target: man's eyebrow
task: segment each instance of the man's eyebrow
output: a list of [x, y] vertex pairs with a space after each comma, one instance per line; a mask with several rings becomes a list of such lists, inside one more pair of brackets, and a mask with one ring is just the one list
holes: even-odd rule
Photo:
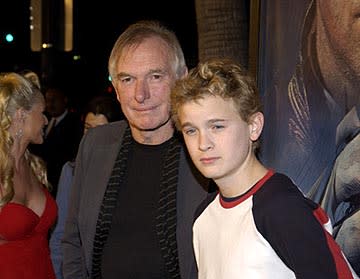
[[181, 124], [181, 128], [184, 128], [188, 126], [192, 126], [193, 125], [189, 122], [185, 122]]
[[157, 73], [163, 74], [167, 73], [167, 71], [163, 69], [151, 69], [148, 73], [148, 74], [152, 74]]
[[116, 76], [118, 79], [123, 77], [132, 76], [130, 74], [123, 72], [119, 72], [121, 73], [117, 73]]
[[[152, 69], [148, 71], [147, 75], [156, 74], [166, 74], [169, 72], [163, 69]], [[125, 77], [132, 77], [134, 76], [130, 74], [125, 72], [121, 72], [116, 74], [116, 78], [119, 79]]]

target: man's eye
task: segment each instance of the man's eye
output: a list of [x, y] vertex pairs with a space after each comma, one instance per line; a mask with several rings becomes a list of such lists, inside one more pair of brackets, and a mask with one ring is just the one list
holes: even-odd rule
[[196, 130], [194, 129], [186, 129], [182, 131], [187, 135], [191, 135], [195, 134]]
[[151, 75], [151, 77], [152, 80], [157, 80], [161, 79], [162, 75], [158, 74], [155, 74]]
[[123, 83], [129, 83], [132, 79], [129, 77], [124, 77], [119, 80]]

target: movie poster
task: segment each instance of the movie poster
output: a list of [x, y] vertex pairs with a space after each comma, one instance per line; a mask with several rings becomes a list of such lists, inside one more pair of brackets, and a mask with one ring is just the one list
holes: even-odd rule
[[348, 0], [307, 0], [303, 1], [289, 0], [261, 0], [260, 5], [260, 23], [258, 80], [260, 91], [264, 99], [265, 125], [262, 140], [261, 160], [268, 166], [291, 177], [304, 194], [320, 204], [327, 212], [334, 226], [334, 236], [356, 272], [360, 275], [360, 119], [360, 1]]

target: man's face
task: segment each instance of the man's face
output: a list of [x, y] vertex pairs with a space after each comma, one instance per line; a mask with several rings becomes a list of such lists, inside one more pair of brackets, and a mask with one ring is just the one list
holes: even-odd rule
[[67, 104], [67, 100], [66, 96], [62, 93], [56, 90], [49, 89], [46, 93], [45, 95], [46, 109], [47, 113], [52, 117], [57, 117], [61, 115], [66, 110]]
[[317, 15], [322, 21], [325, 28], [326, 36], [330, 44], [330, 47], [338, 59], [337, 63], [348, 72], [347, 74], [360, 81], [360, 0], [317, 0]]
[[171, 125], [169, 120], [170, 114], [170, 91], [175, 82], [176, 77], [172, 65], [172, 61], [170, 58], [169, 49], [161, 39], [157, 38], [149, 38], [142, 41], [139, 45], [125, 48], [117, 64], [117, 76], [113, 83], [123, 112], [128, 120], [133, 131], [143, 132], [144, 131], [156, 131], [160, 127]]

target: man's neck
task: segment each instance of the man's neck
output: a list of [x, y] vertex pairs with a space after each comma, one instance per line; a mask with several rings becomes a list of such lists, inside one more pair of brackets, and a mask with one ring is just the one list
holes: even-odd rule
[[66, 109], [62, 114], [56, 117], [53, 118], [56, 118], [56, 125], [67, 115], [68, 111], [68, 109]]
[[130, 126], [133, 138], [139, 143], [144, 144], [152, 145], [156, 145], [161, 144], [168, 140], [172, 137], [174, 133], [174, 129], [172, 123], [169, 121], [167, 124], [156, 129], [147, 131], [137, 129], [136, 127]]

